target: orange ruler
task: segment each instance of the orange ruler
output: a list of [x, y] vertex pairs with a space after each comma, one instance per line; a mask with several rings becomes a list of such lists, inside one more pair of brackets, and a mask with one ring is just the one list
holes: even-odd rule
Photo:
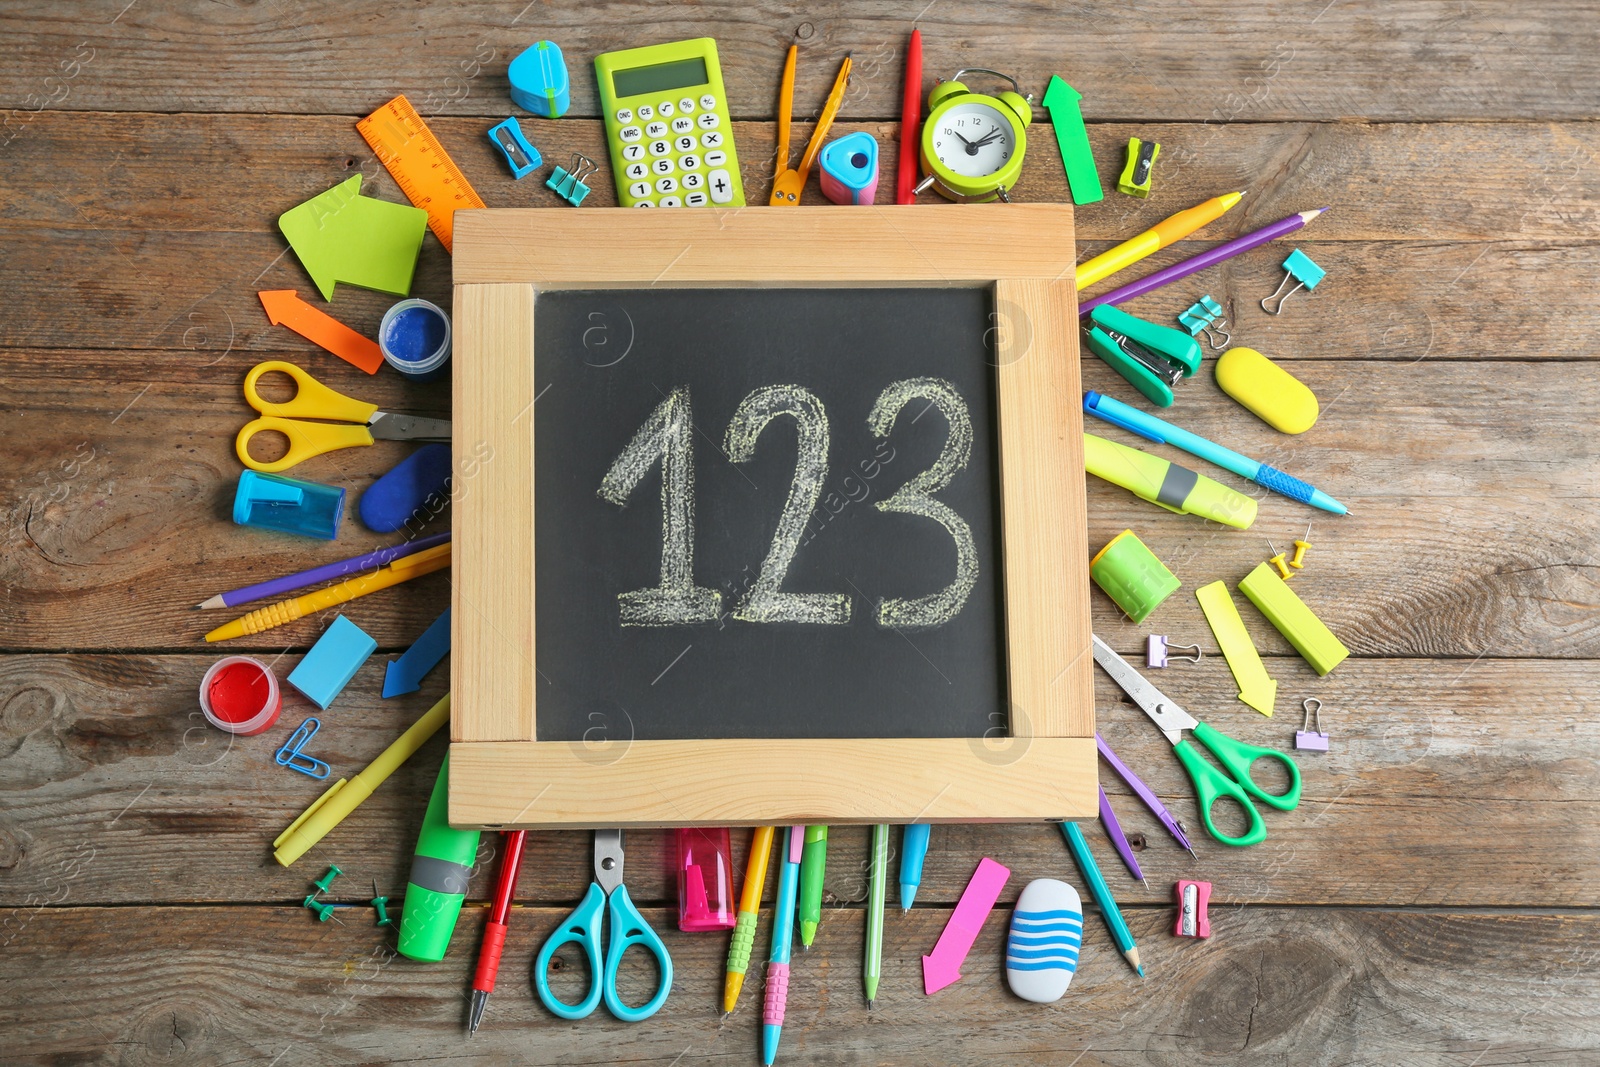
[[486, 206], [421, 117], [404, 95], [400, 95], [357, 123], [357, 129], [415, 207], [427, 211], [430, 228], [449, 252], [452, 248], [453, 216], [457, 209], [482, 208]]

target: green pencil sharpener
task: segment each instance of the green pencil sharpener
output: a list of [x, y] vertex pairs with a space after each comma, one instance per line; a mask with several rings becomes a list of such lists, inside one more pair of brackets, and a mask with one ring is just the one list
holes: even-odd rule
[[1180, 581], [1131, 530], [1124, 530], [1090, 560], [1090, 573], [1093, 580], [1128, 616], [1134, 623], [1142, 623], [1163, 601], [1180, 587]]

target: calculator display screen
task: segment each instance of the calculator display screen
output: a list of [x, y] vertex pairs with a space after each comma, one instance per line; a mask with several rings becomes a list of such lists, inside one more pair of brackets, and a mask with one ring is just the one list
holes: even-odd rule
[[704, 59], [696, 58], [615, 71], [613, 75], [614, 95], [620, 99], [648, 93], [654, 93], [707, 84], [710, 78]]

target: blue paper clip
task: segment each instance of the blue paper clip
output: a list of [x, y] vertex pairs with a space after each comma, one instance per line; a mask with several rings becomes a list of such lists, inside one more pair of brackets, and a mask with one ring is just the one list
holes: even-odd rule
[[1197, 337], [1204, 332], [1208, 345], [1214, 349], [1220, 349], [1226, 346], [1231, 339], [1231, 334], [1225, 329], [1226, 321], [1223, 315], [1224, 308], [1207, 294], [1178, 317], [1178, 321], [1187, 329], [1191, 336]]
[[303, 753], [302, 749], [320, 730], [320, 721], [314, 717], [309, 717], [301, 723], [275, 754], [276, 763], [319, 780], [325, 779], [331, 771], [329, 764]]
[[545, 184], [573, 206], [580, 206], [582, 201], [590, 193], [590, 187], [584, 183], [584, 179], [593, 175], [598, 169], [598, 164], [579, 153], [574, 153], [571, 171], [558, 165], [553, 170]]
[[525, 138], [517, 119], [513, 116], [487, 130], [487, 136], [504, 157], [515, 179], [520, 179], [531, 173], [541, 165], [542, 158], [538, 150]]
[[[1308, 291], [1314, 290], [1325, 275], [1325, 271], [1300, 250], [1296, 247], [1282, 264], [1287, 274], [1273, 294], [1261, 302], [1262, 309], [1273, 315], [1281, 314], [1284, 302], [1302, 287]], [[1286, 293], [1281, 292], [1291, 280], [1298, 283]], [[1269, 302], [1278, 299], [1276, 311], [1268, 306]]]

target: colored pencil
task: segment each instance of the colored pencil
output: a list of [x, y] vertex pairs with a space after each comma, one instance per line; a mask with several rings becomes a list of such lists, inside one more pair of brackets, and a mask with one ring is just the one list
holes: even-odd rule
[[1140, 296], [1299, 229], [1330, 209], [1326, 207], [1295, 214], [1158, 271], [1148, 276], [1081, 303], [1079, 315], [1086, 315], [1096, 307], [1103, 305], [1117, 305]]
[[1074, 858], [1100, 909], [1117, 947], [1141, 977], [1146, 976], [1134, 940], [1080, 829], [1073, 822], [1063, 821], [1060, 825]]
[[864, 987], [869, 1010], [874, 1009], [877, 992], [881, 977], [882, 951], [889, 840], [889, 825], [879, 824], [872, 827], [870, 889], [866, 920], [867, 924], [864, 951], [863, 973]]
[[340, 578], [365, 568], [382, 566], [398, 558], [450, 541], [451, 533], [447, 532], [392, 546], [304, 571], [218, 594], [196, 606], [200, 609], [213, 609], [223, 607], [233, 607], [271, 596], [277, 596], [324, 581]]

